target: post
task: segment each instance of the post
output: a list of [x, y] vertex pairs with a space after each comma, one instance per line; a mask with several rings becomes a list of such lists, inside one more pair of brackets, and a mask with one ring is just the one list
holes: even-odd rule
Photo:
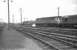
[[14, 13], [12, 16], [12, 21], [14, 24]]
[[9, 31], [10, 19], [10, 9], [9, 6], [10, 8], [9, 3], [10, 5], [9, 0], [8, 1], [8, 29]]
[[21, 22], [22, 25], [22, 8], [20, 8], [20, 12]]
[[58, 7], [58, 18], [57, 19], [59, 25], [60, 22], [60, 7]]
[[[8, 29], [9, 31], [10, 20], [10, 0], [7, 0], [7, 4], [8, 8], [7, 7], [8, 13]], [[6, 2], [6, 0], [2, 1], [5, 2]], [[11, 1], [12, 2], [14, 1], [11, 0]]]
[[59, 16], [59, 6], [58, 8], [58, 18]]

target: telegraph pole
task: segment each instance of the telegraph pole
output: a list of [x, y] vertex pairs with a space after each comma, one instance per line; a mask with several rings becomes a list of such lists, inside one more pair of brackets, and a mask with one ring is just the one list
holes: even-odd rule
[[[8, 29], [9, 31], [10, 20], [10, 0], [7, 0], [7, 4], [8, 8], [7, 11], [8, 9]], [[3, 1], [6, 2], [6, 0]], [[12, 2], [14, 1], [11, 0], [11, 1]]]
[[60, 7], [58, 7], [58, 16], [57, 21], [58, 19], [58, 25], [60, 22]]
[[58, 7], [58, 19], [60, 15], [60, 7]]
[[12, 21], [14, 24], [14, 13], [12, 16]]
[[22, 25], [22, 8], [20, 8], [20, 13], [21, 21], [20, 19]]
[[9, 3], [10, 5], [9, 1], [10, 0], [8, 0], [8, 28], [9, 30], [10, 20], [10, 8], [9, 7], [10, 7]]

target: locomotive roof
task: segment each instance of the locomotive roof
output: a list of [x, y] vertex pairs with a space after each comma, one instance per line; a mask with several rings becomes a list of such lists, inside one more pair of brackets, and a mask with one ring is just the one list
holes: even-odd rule
[[77, 15], [67, 15], [69, 16], [65, 16], [63, 17], [70, 18], [77, 18]]
[[[41, 19], [46, 20], [52, 20], [58, 17], [59, 16], [55, 16], [53, 17], [49, 17], [37, 18], [37, 20], [43, 20]], [[60, 15], [59, 17], [61, 17]]]

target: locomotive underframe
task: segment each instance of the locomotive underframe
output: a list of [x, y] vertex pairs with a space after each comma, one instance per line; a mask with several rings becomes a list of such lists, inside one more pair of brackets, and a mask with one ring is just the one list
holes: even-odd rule
[[36, 23], [36, 27], [56, 27], [69, 28], [77, 28], [77, 23], [58, 23], [60, 24], [56, 23]]

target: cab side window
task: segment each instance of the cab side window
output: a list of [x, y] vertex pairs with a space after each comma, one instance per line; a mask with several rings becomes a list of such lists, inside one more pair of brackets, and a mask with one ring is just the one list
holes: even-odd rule
[[66, 18], [63, 20], [66, 22], [69, 20]]
[[69, 20], [66, 18], [62, 18], [63, 23], [64, 22], [67, 22]]

